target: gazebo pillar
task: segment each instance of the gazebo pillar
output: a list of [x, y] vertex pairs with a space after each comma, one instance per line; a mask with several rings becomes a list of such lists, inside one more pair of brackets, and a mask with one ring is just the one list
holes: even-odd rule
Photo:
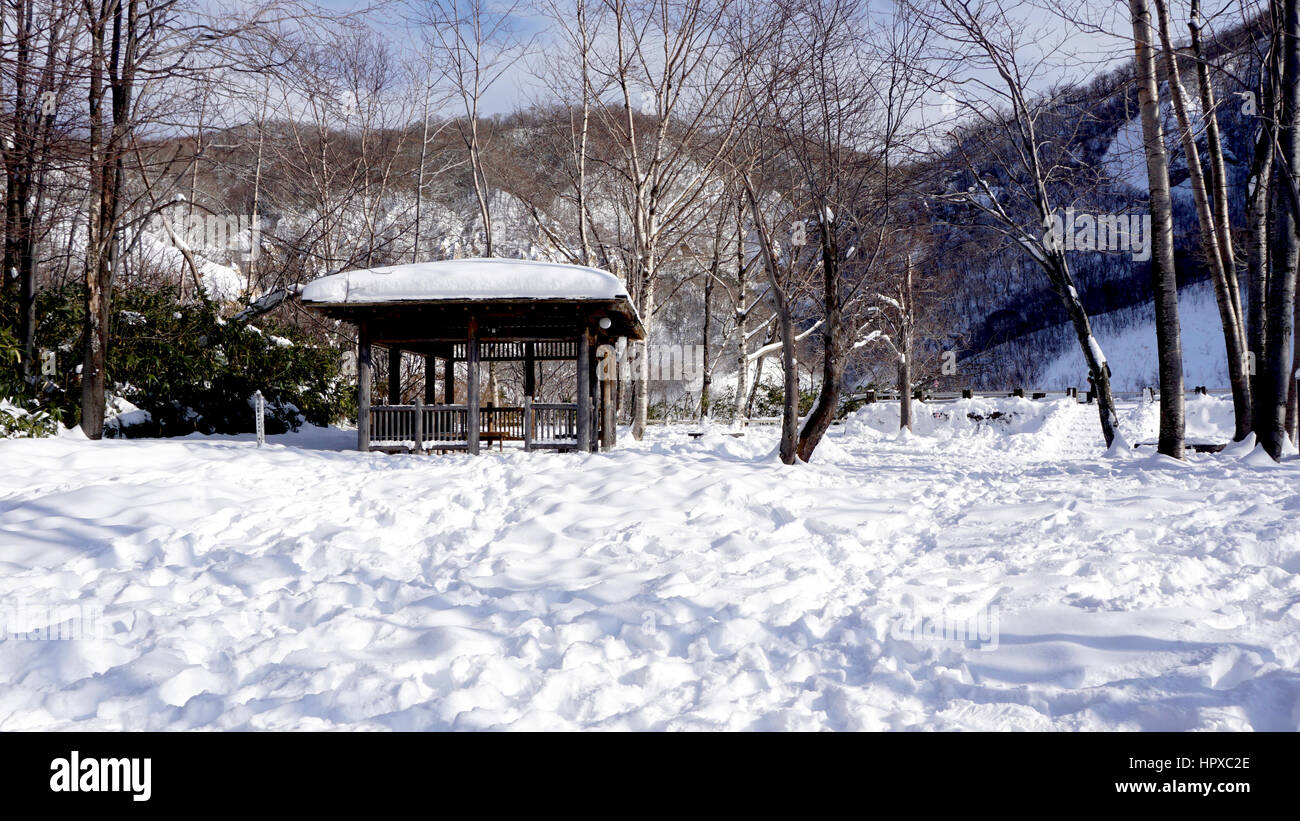
[[424, 372], [424, 403], [428, 405], [436, 404], [436, 358], [430, 355], [423, 356]]
[[576, 371], [577, 375], [576, 395], [577, 411], [577, 443], [579, 452], [587, 453], [591, 452], [591, 426], [592, 414], [591, 391], [591, 348], [589, 331], [583, 327], [578, 338]]
[[524, 394], [529, 397], [535, 397], [536, 393], [535, 343], [530, 341], [525, 343], [524, 376]]
[[616, 445], [616, 437], [617, 411], [614, 394], [614, 381], [612, 375], [617, 373], [618, 364], [612, 344], [604, 346], [606, 359], [601, 370], [605, 377], [599, 383], [601, 416], [601, 450], [611, 450]]
[[449, 356], [444, 359], [444, 382], [443, 403], [447, 405], [451, 405], [455, 404], [455, 361], [453, 357]]
[[370, 444], [370, 405], [373, 370], [372, 351], [369, 330], [366, 322], [362, 321], [358, 325], [357, 386], [357, 404], [358, 450], [368, 453]]
[[388, 405], [401, 405], [401, 376], [402, 348], [390, 345], [388, 361]]
[[470, 317], [468, 323], [467, 358], [467, 451], [472, 454], [479, 454], [480, 415], [479, 376], [479, 333], [477, 317]]

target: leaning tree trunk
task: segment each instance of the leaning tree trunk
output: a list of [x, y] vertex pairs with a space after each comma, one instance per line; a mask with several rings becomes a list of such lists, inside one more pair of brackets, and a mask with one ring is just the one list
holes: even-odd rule
[[[815, 403], [806, 420], [800, 435], [797, 452], [801, 460], [809, 461], [818, 444], [829, 428], [837, 410], [843, 383], [845, 367], [843, 351], [842, 309], [839, 292], [839, 259], [833, 225], [821, 218], [823, 289], [823, 308], [825, 315], [822, 361], [822, 383]], [[820, 213], [825, 214], [825, 207]]]
[[784, 464], [794, 464], [798, 457], [798, 412], [799, 398], [795, 331], [792, 310], [788, 297], [780, 282], [779, 265], [767, 227], [762, 218], [759, 205], [751, 184], [745, 180], [745, 191], [759, 240], [765, 268], [768, 274], [774, 310], [777, 315], [782, 344], [781, 354], [784, 373], [784, 388], [782, 426], [779, 449], [779, 456]]
[[1172, 207], [1163, 127], [1161, 120], [1155, 57], [1152, 43], [1153, 29], [1147, 0], [1130, 0], [1138, 86], [1138, 94], [1146, 161], [1152, 224], [1151, 278], [1155, 297], [1155, 313], [1161, 401], [1158, 452], [1179, 459], [1184, 457], [1184, 393], [1177, 285], [1173, 249]]
[[1088, 370], [1091, 391], [1097, 403], [1100, 423], [1107, 449], [1113, 445], [1117, 434], [1118, 424], [1110, 377], [1111, 372], [1103, 351], [1092, 332], [1089, 317], [1079, 297], [1063, 253], [1053, 257], [1060, 281], [1064, 286], [1058, 296], [1063, 300]]

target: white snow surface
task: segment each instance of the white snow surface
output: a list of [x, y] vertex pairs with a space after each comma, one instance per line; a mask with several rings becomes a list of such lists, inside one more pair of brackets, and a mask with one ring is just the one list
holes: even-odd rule
[[397, 301], [482, 300], [518, 298], [537, 299], [581, 299], [604, 300], [628, 297], [626, 287], [610, 272], [588, 267], [530, 260], [473, 258], [409, 264], [343, 272], [322, 277], [307, 284], [300, 297], [307, 303], [371, 303]]
[[[49, 642], [11, 636], [0, 642], [0, 729], [953, 729], [1296, 730], [1300, 722], [1300, 460], [1276, 464], [1243, 446], [1178, 462], [1141, 451], [1103, 453], [1094, 405], [977, 398], [952, 404], [917, 403], [917, 433], [898, 435], [895, 404], [871, 404], [829, 434], [809, 465], [786, 467], [775, 458], [776, 428], [750, 427], [739, 440], [716, 428], [694, 441], [685, 427], [652, 427], [646, 439], [601, 455], [496, 453], [426, 457], [355, 453], [353, 430], [317, 429], [272, 438], [260, 450], [246, 436], [92, 442], [74, 438], [0, 441], [0, 589], [6, 603], [102, 607], [101, 637]], [[942, 641], [900, 623], [995, 616], [997, 642]], [[1224, 399], [1190, 399], [1188, 415], [1199, 434], [1221, 434], [1232, 413]], [[1122, 407], [1120, 424], [1129, 442], [1153, 438], [1157, 405]]]

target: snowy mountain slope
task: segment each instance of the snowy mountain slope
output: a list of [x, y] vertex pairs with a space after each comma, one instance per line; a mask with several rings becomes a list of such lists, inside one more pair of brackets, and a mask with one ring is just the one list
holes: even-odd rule
[[[1112, 369], [1113, 386], [1116, 391], [1135, 391], [1150, 386], [1158, 386], [1157, 357], [1153, 307], [1148, 303], [1131, 308], [1091, 317], [1093, 330]], [[1179, 306], [1183, 350], [1184, 378], [1188, 390], [1200, 384], [1212, 388], [1227, 388], [1226, 350], [1212, 284], [1204, 281], [1180, 289]], [[1087, 369], [1071, 325], [1059, 325], [1026, 336], [987, 354], [988, 358], [1011, 357], [1029, 361], [1032, 374], [1026, 387], [1060, 390], [1067, 387], [1087, 388]], [[1037, 354], [1032, 357], [1010, 351], [1012, 347]]]
[[[1093, 406], [998, 401], [1005, 422], [976, 423], [952, 413], [902, 438], [892, 432], [887, 404], [873, 406], [830, 435], [811, 466], [785, 468], [773, 456], [775, 429], [689, 441], [682, 428], [663, 428], [608, 455], [504, 454], [418, 458], [348, 453], [354, 433], [318, 430], [276, 438], [266, 449], [235, 438], [90, 443], [72, 439], [0, 442], [0, 593], [7, 602], [102, 606], [102, 638], [76, 641], [0, 640], [0, 728], [791, 729], [1297, 729], [1300, 725], [1300, 496], [1294, 490], [1300, 463], [1265, 464], [1239, 451], [1177, 464], [1159, 457], [1102, 458]], [[1126, 435], [1140, 439], [1148, 409], [1124, 408]], [[953, 641], [935, 626], [977, 625]]]

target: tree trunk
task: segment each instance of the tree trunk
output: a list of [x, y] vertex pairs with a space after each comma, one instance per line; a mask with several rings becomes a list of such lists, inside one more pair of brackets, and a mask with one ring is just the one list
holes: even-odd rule
[[913, 272], [910, 254], [904, 265], [904, 280], [900, 295], [900, 333], [897, 345], [898, 353], [898, 388], [900, 400], [900, 429], [913, 430], [914, 423], [912, 401], [912, 373], [914, 330], [915, 321], [912, 278]]
[[912, 383], [910, 358], [906, 353], [900, 352], [897, 361], [897, 390], [899, 394], [900, 412], [899, 429], [913, 430]]
[[1273, 204], [1272, 265], [1268, 284], [1265, 351], [1261, 377], [1261, 426], [1256, 432], [1261, 444], [1274, 459], [1279, 459], [1285, 447], [1288, 401], [1293, 380], [1291, 372], [1297, 266], [1297, 254], [1300, 250], [1291, 183], [1300, 161], [1300, 140], [1296, 135], [1297, 113], [1300, 109], [1300, 0], [1285, 0], [1283, 11], [1283, 29], [1280, 40], [1281, 46], [1280, 118], [1278, 124], [1278, 154], [1274, 177], [1276, 199]]
[[748, 405], [746, 400], [748, 373], [749, 369], [747, 343], [748, 293], [745, 265], [745, 237], [743, 229], [743, 202], [737, 208], [736, 235], [736, 269], [737, 273], [735, 325], [736, 373], [736, 390], [734, 406], [734, 416], [736, 424], [742, 424], [747, 412]]
[[[1245, 331], [1240, 313], [1239, 294], [1235, 296], [1236, 278], [1230, 259], [1232, 250], [1221, 249], [1216, 217], [1211, 208], [1210, 194], [1200, 160], [1193, 124], [1188, 110], [1187, 93], [1182, 83], [1175, 50], [1170, 32], [1172, 26], [1167, 0], [1154, 0], [1158, 17], [1159, 35], [1165, 60], [1167, 82], [1179, 126], [1180, 138], [1188, 168], [1190, 185], [1199, 221], [1201, 251], [1210, 269], [1226, 349], [1229, 380], [1233, 395], [1235, 426], [1234, 440], [1240, 440], [1248, 434], [1251, 426], [1250, 393], [1246, 353]], [[1213, 111], [1206, 112], [1212, 119]]]
[[1278, 32], [1274, 29], [1266, 58], [1261, 66], [1258, 89], [1257, 134], [1248, 184], [1247, 215], [1247, 332], [1252, 398], [1252, 430], [1259, 434], [1266, 426], [1264, 397], [1267, 393], [1263, 378], [1266, 350], [1268, 286], [1271, 266], [1269, 232], [1272, 221], [1271, 198], [1276, 135], [1274, 130], [1279, 51]]
[[827, 209], [823, 204], [819, 217], [822, 251], [824, 330], [823, 336], [822, 381], [816, 402], [805, 422], [798, 444], [798, 454], [802, 460], [809, 461], [816, 447], [829, 428], [837, 410], [842, 389], [844, 373], [843, 330], [843, 315], [839, 290], [839, 256], [834, 226], [825, 216]]
[[1152, 241], [1151, 276], [1154, 293], [1161, 401], [1160, 417], [1159, 452], [1177, 459], [1184, 457], [1184, 393], [1176, 272], [1174, 263], [1172, 209], [1163, 126], [1161, 121], [1155, 58], [1152, 44], [1153, 28], [1147, 0], [1130, 0], [1141, 119], [1146, 160], [1152, 223]]
[[773, 301], [782, 340], [782, 362], [784, 373], [784, 389], [782, 423], [779, 452], [782, 463], [793, 464], [798, 457], [799, 431], [798, 426], [798, 414], [799, 396], [794, 322], [789, 301], [780, 281], [778, 262], [766, 224], [762, 218], [757, 198], [747, 179], [745, 189], [756, 231], [759, 237], [765, 268], [768, 273]]
[[105, 284], [108, 277], [106, 241], [102, 214], [107, 196], [108, 180], [107, 147], [104, 143], [104, 47], [107, 16], [89, 21], [90, 51], [88, 85], [89, 124], [88, 135], [90, 185], [89, 189], [85, 278], [85, 311], [83, 335], [83, 354], [81, 366], [81, 428], [89, 439], [102, 438], [105, 410], [105, 392], [104, 372], [107, 341], [108, 308]]
[[643, 325], [646, 331], [646, 339], [639, 343], [641, 355], [636, 359], [636, 370], [633, 376], [633, 414], [632, 435], [635, 440], [640, 441], [644, 435], [648, 420], [649, 390], [650, 328], [654, 302], [654, 285], [653, 276], [643, 275], [641, 305], [640, 309]]

